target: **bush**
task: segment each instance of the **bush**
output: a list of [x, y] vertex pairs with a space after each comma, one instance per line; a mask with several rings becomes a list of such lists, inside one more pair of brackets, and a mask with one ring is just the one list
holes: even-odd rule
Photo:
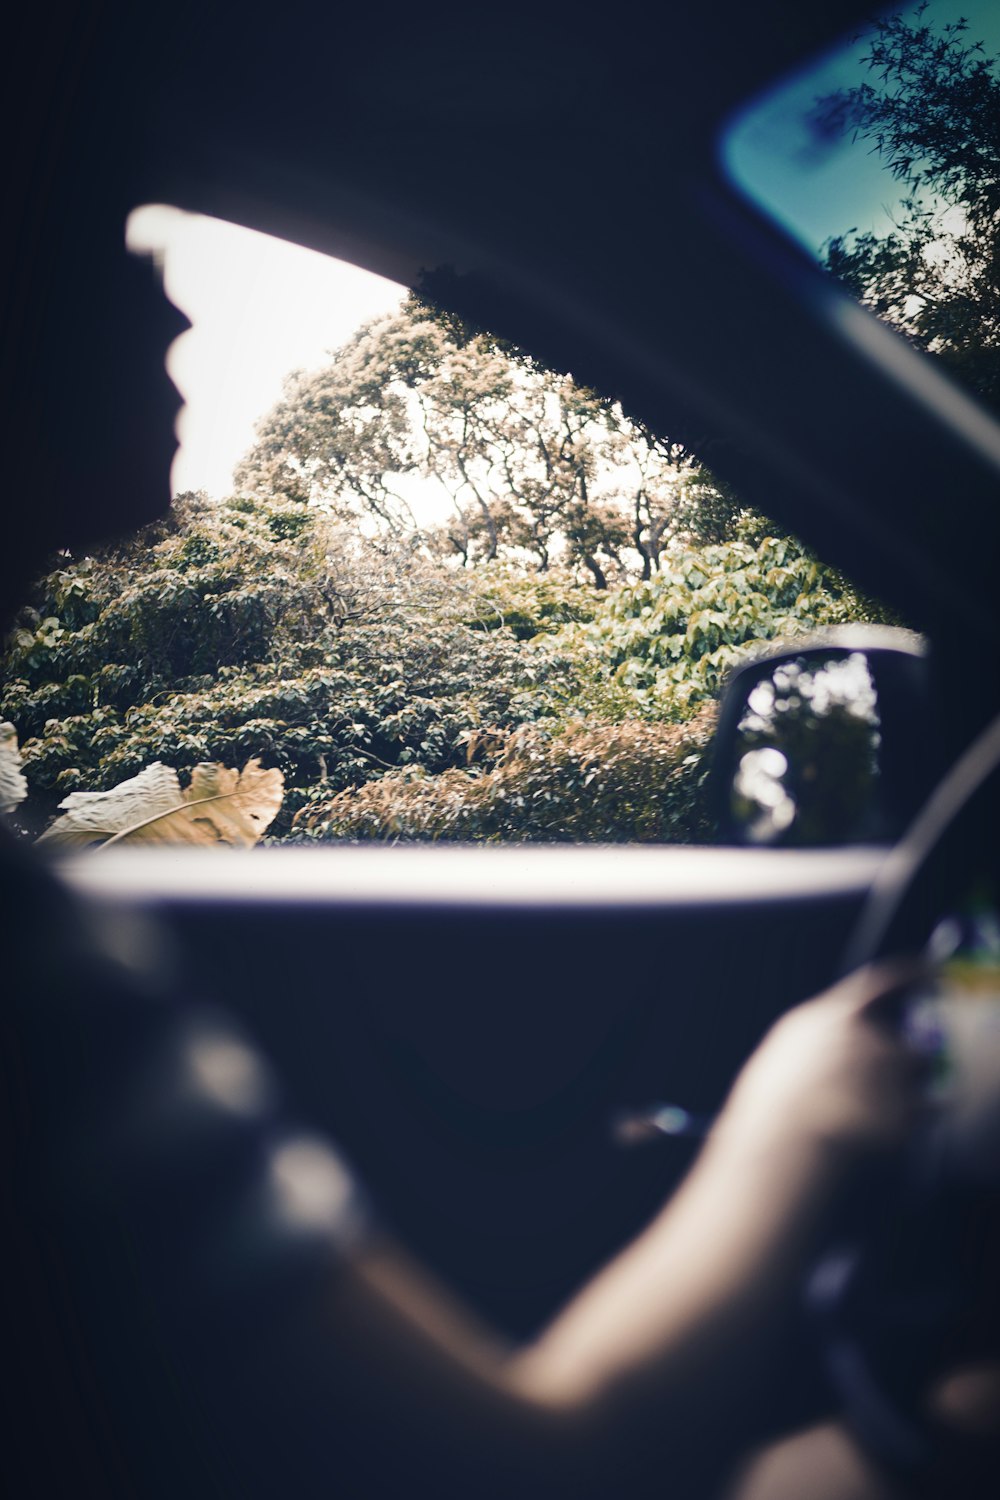
[[635, 716], [656, 721], [684, 721], [703, 703], [717, 698], [728, 673], [762, 641], [808, 633], [819, 627], [860, 620], [885, 621], [888, 615], [878, 603], [859, 596], [838, 573], [819, 564], [810, 552], [793, 538], [766, 536], [757, 541], [737, 540], [695, 548], [672, 547], [665, 557], [663, 570], [651, 581], [623, 587], [605, 597], [588, 620], [563, 627], [552, 641], [577, 661], [584, 678], [579, 700], [593, 713], [618, 722]]
[[[507, 729], [553, 712], [572, 691], [574, 664], [545, 640], [528, 650], [499, 616], [496, 597], [478, 594], [478, 576], [457, 575], [404, 546], [370, 543], [339, 528], [320, 512], [282, 501], [237, 499], [213, 504], [192, 495], [176, 503], [168, 522], [149, 528], [128, 545], [77, 561], [62, 558], [17, 622], [4, 657], [0, 716], [15, 725], [32, 794], [21, 819], [42, 827], [60, 799], [73, 790], [104, 790], [159, 759], [183, 772], [203, 760], [239, 766], [252, 757], [285, 773], [287, 793], [274, 833], [279, 838], [312, 787], [329, 795], [397, 766], [420, 766], [430, 774], [464, 764], [465, 736], [484, 723]], [[541, 621], [549, 606], [540, 595], [535, 611]]]
[[687, 725], [675, 725], [630, 721], [612, 725], [589, 717], [555, 726], [534, 725], [469, 740], [472, 756], [485, 750], [490, 766], [447, 771], [438, 775], [389, 773], [364, 785], [309, 804], [296, 817], [295, 830], [305, 837], [348, 839], [603, 842], [703, 842], [712, 834], [706, 796], [707, 751], [715, 725], [715, 706], [705, 705]]
[[432, 561], [414, 544], [365, 539], [319, 511], [288, 500], [187, 496], [176, 503], [168, 520], [93, 558], [60, 559], [17, 622], [4, 656], [0, 717], [16, 726], [31, 797], [17, 812], [22, 825], [39, 832], [67, 792], [108, 789], [159, 760], [183, 773], [205, 760], [235, 767], [254, 759], [283, 773], [287, 793], [271, 837], [648, 840], [704, 838], [703, 755], [714, 700], [728, 669], [760, 640], [879, 614], [792, 539], [750, 536], [698, 548], [671, 543], [653, 580], [603, 592], [583, 587], [565, 572], [527, 573], [510, 564], [463, 570]]

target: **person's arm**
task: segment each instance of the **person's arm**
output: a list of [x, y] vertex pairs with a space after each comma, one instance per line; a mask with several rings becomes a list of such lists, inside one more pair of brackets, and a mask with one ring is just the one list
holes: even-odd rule
[[442, 1423], [442, 1447], [457, 1442], [562, 1469], [638, 1473], [657, 1449], [665, 1461], [708, 1442], [703, 1473], [716, 1472], [763, 1435], [773, 1415], [767, 1398], [798, 1317], [803, 1277], [836, 1211], [841, 1189], [859, 1167], [902, 1141], [915, 1100], [915, 1064], [898, 1039], [877, 1018], [878, 1006], [914, 973], [899, 966], [865, 970], [780, 1020], [744, 1070], [689, 1177], [651, 1225], [577, 1296], [532, 1347], [512, 1354], [503, 1349], [390, 1246], [370, 1246], [340, 1283], [331, 1306], [340, 1339], [347, 1336], [385, 1406], [416, 1412], [427, 1436]]

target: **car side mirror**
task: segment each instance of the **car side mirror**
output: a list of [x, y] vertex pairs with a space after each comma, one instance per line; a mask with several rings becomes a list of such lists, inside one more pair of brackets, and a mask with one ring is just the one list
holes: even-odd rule
[[732, 674], [724, 691], [716, 740], [713, 773], [715, 810], [721, 841], [743, 845], [812, 847], [892, 841], [903, 831], [928, 792], [934, 758], [928, 740], [928, 677], [925, 643], [912, 632], [890, 627], [848, 626], [769, 646]]

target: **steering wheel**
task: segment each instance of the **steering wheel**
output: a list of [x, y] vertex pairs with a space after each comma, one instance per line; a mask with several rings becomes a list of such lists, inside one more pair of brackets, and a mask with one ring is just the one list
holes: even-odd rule
[[876, 959], [923, 946], [935, 922], [960, 893], [956, 870], [977, 871], [995, 850], [994, 826], [990, 815], [995, 812], [1000, 791], [1000, 715], [972, 743], [940, 783], [910, 827], [882, 865], [845, 952], [844, 973]]
[[[831, 1249], [814, 1270], [806, 1296], [820, 1332], [823, 1362], [850, 1428], [867, 1453], [918, 1490], [927, 1484], [954, 1492], [956, 1480], [978, 1482], [987, 1460], [996, 1465], [1000, 1440], [959, 1437], [927, 1413], [926, 1392], [933, 1379], [963, 1361], [1000, 1357], [1000, 1299], [987, 1280], [988, 1263], [1000, 1264], [1000, 1149], [986, 1178], [972, 1184], [956, 1171], [948, 1147], [948, 1111], [956, 1106], [947, 1104], [918, 1128], [898, 1184], [879, 1193], [878, 1207], [866, 1204], [863, 1221], [842, 1244]], [[975, 740], [936, 789], [912, 825], [884, 862], [845, 952], [844, 972], [875, 959], [924, 948], [935, 923], [961, 899], [973, 876], [996, 868], [996, 813], [1000, 798], [1000, 717]], [[989, 1083], [995, 1121], [1000, 1079]]]

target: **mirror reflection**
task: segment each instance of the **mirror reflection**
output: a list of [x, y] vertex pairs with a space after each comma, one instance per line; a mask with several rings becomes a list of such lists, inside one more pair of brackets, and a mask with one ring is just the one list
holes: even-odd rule
[[757, 845], [786, 844], [811, 845], [877, 838], [881, 831], [879, 796], [881, 724], [876, 686], [867, 656], [863, 651], [832, 651], [782, 660], [753, 685], [738, 723], [734, 774], [731, 786], [731, 814], [746, 841]]

